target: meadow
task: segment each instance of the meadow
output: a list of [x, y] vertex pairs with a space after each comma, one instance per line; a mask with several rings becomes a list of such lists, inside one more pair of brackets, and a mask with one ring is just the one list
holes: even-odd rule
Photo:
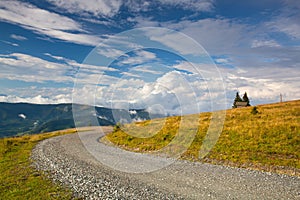
[[[224, 124], [222, 132], [216, 143], [209, 153], [203, 157], [199, 156], [199, 151], [203, 145], [203, 141], [206, 135], [211, 121], [212, 113], [206, 113], [184, 116], [176, 116], [160, 119], [156, 119], [124, 125], [117, 124], [114, 128], [114, 132], [101, 139], [108, 144], [117, 146], [127, 150], [138, 152], [154, 153], [167, 147], [176, 147], [171, 150], [180, 149], [180, 140], [184, 134], [189, 134], [189, 142], [184, 142], [186, 150], [180, 155], [180, 159], [201, 162], [273, 172], [296, 176], [300, 176], [300, 100], [273, 104], [256, 106], [258, 112], [253, 112], [253, 107], [234, 109], [227, 110]], [[35, 170], [31, 165], [30, 155], [32, 150], [37, 143], [42, 140], [59, 135], [75, 133], [76, 129], [68, 129], [68, 130], [32, 135], [26, 135], [17, 137], [5, 138], [0, 139], [0, 199], [72, 199], [72, 193], [70, 190], [50, 181], [45, 173]], [[165, 151], [165, 153], [175, 156], [172, 151]], [[177, 142], [173, 142], [178, 135]], [[196, 132], [195, 136], [190, 133]]]
[[75, 129], [68, 129], [70, 130], [59, 131], [48, 133], [32, 135], [26, 135], [18, 137], [0, 139], [0, 199], [10, 200], [11, 199], [71, 199], [72, 195], [71, 191], [50, 181], [45, 174], [34, 169], [31, 165], [30, 157], [31, 151], [38, 142], [45, 139], [56, 136], [65, 134], [76, 133]]
[[180, 159], [224, 165], [286, 174], [300, 176], [300, 100], [287, 102], [264, 105], [260, 105], [253, 107], [240, 108], [227, 110], [223, 129], [217, 142], [208, 154], [204, 157], [198, 156], [211, 120], [212, 113], [206, 113], [184, 116], [184, 124], [181, 121], [183, 117], [177, 116], [164, 119], [155, 119], [148, 121], [134, 123], [120, 126], [115, 126], [115, 131], [101, 140], [108, 144], [118, 146], [126, 150], [148, 153], [155, 153], [168, 146], [179, 132], [189, 134], [196, 126], [196, 135], [185, 152], [181, 155]]

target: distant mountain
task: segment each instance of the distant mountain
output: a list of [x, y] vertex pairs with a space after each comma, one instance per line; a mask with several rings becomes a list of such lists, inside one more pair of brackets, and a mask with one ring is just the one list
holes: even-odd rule
[[0, 103], [0, 137], [5, 137], [26, 134], [26, 133], [31, 134], [52, 131], [75, 127], [72, 109], [76, 109], [76, 126], [105, 125], [113, 125], [118, 122], [125, 123], [129, 123], [133, 121], [137, 121], [146, 120], [152, 118], [164, 117], [161, 115], [150, 115], [147, 111], [142, 109], [136, 110], [112, 109], [101, 107], [93, 107], [85, 105], [78, 105], [66, 104], [51, 104], [47, 105], [43, 104], [13, 103]]

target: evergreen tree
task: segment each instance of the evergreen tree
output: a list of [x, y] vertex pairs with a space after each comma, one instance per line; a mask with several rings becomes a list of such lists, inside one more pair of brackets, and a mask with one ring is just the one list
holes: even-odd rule
[[238, 92], [237, 91], [236, 96], [234, 100], [233, 106], [231, 107], [236, 108], [237, 108], [236, 103], [238, 102], [242, 102], [243, 101]]
[[243, 101], [246, 102], [247, 102], [247, 106], [250, 106], [250, 101], [248, 97], [246, 91], [243, 96]]

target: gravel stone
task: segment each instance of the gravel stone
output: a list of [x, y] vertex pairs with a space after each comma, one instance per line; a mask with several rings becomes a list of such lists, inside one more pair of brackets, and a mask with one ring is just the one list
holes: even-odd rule
[[[131, 173], [121, 172], [111, 168], [101, 163], [90, 154], [82, 143], [78, 134], [72, 134], [52, 138], [42, 141], [33, 149], [31, 157], [34, 167], [39, 170], [44, 171], [54, 181], [70, 188], [73, 192], [74, 197], [86, 199], [131, 199], [135, 200], [170, 199], [300, 199], [300, 178], [296, 177], [229, 167], [213, 165], [204, 163], [197, 163], [186, 161], [176, 161], [171, 165], [159, 170], [147, 173]], [[114, 148], [109, 147], [111, 152]], [[104, 131], [109, 132], [109, 128]]]

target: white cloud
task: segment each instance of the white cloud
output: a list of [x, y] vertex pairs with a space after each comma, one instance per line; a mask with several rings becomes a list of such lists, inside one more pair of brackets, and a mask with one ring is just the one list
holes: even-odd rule
[[118, 70], [108, 67], [77, 63], [76, 61], [68, 59], [58, 56], [54, 56], [50, 54], [45, 54], [66, 63], [59, 63], [47, 61], [40, 58], [25, 54], [17, 53], [7, 55], [0, 55], [0, 78], [10, 79], [11, 80], [18, 80], [28, 82], [38, 82], [42, 83], [47, 81], [51, 81], [61, 83], [69, 83], [74, 81], [74, 78], [80, 70], [80, 76], [77, 77], [76, 81], [79, 83], [84, 83], [97, 84], [100, 78], [103, 83], [110, 83], [111, 81], [115, 81], [115, 78], [109, 76], [103, 75], [104, 71], [116, 71]]
[[14, 43], [7, 41], [0, 40], [2, 42], [6, 44], [8, 44], [16, 47], [20, 46], [16, 43]]
[[159, 27], [160, 25], [160, 23], [156, 21], [153, 21], [152, 18], [148, 17], [138, 16], [134, 16], [136, 17], [131, 17], [127, 18], [127, 21], [132, 22], [133, 22], [137, 25], [134, 26], [138, 28], [149, 27]]
[[[145, 29], [145, 35], [149, 37], [150, 39], [161, 43], [183, 55], [189, 55], [187, 54], [195, 55], [206, 54], [206, 50], [210, 53], [222, 55], [225, 53], [230, 53], [241, 47], [247, 45], [250, 39], [252, 39], [254, 34], [253, 27], [247, 24], [243, 24], [239, 21], [233, 19], [215, 18], [206, 18], [208, 19], [192, 20], [182, 20], [178, 22], [159, 22], [158, 26], [169, 28], [164, 30], [160, 29]], [[143, 26], [144, 21], [146, 20], [146, 23], [149, 23], [149, 19], [139, 19], [137, 27]]]
[[147, 62], [152, 61], [156, 59], [156, 55], [153, 53], [148, 51], [142, 50], [138, 50], [140, 51], [136, 51], [134, 56], [129, 56], [123, 57], [125, 58], [118, 63], [122, 65], [127, 64], [128, 66], [128, 64], [132, 65], [143, 64]]
[[[74, 95], [78, 97], [73, 102], [94, 105], [94, 104], [107, 107], [124, 108], [129, 108], [129, 104], [134, 104], [138, 108], [143, 108], [150, 109], [158, 105], [162, 113], [176, 114], [206, 111], [210, 110], [212, 101], [217, 102], [222, 92], [222, 88], [209, 90], [211, 82], [206, 82], [192, 74], [188, 74], [180, 72], [173, 71], [163, 75], [154, 82], [146, 83], [139, 79], [119, 79], [107, 81], [108, 86], [95, 86], [87, 85], [81, 88], [77, 88]], [[250, 97], [251, 103], [272, 102], [278, 101], [281, 92], [286, 100], [299, 99], [300, 87], [298, 79], [300, 71], [296, 69], [287, 71], [286, 73], [293, 73], [294, 77], [287, 78], [272, 76], [268, 77], [268, 69], [266, 68], [255, 73], [254, 75], [253, 71], [236, 72], [233, 70], [224, 69], [223, 74], [226, 74], [224, 81], [226, 85], [228, 100], [228, 107], [231, 107], [234, 96], [234, 91], [238, 90], [242, 93], [246, 91]], [[4, 92], [9, 94], [0, 96], [0, 101], [15, 102], [48, 103], [59, 103], [72, 102], [72, 88], [34, 88], [30, 89], [26, 88], [21, 89], [13, 89]], [[260, 77], [256, 74], [262, 74]]]
[[300, 85], [299, 81], [300, 72], [298, 68], [289, 68], [275, 67], [270, 71], [268, 67], [263, 67], [259, 68], [249, 68], [241, 72], [227, 69], [223, 69], [223, 73], [225, 76], [224, 80], [226, 85], [227, 95], [231, 105], [234, 97], [234, 91], [238, 90], [242, 93], [247, 92], [250, 98], [250, 100], [257, 104], [257, 103], [268, 102], [278, 102], [280, 93], [284, 95], [285, 100], [292, 100], [300, 98]]
[[[196, 20], [182, 20], [178, 22], [159, 22], [159, 26], [176, 30], [189, 36], [198, 43], [211, 55], [218, 57], [225, 57], [230, 61], [230, 65], [234, 66], [238, 66], [242, 68], [249, 66], [254, 66], [261, 67], [266, 66], [266, 61], [276, 61], [276, 64], [284, 66], [299, 65], [299, 43], [296, 39], [297, 35], [300, 31], [293, 24], [297, 24], [297, 14], [291, 12], [291, 16], [287, 16], [287, 11], [284, 11], [285, 14], [273, 17], [267, 21], [263, 21], [255, 25], [249, 24], [241, 20], [221, 18], [211, 18]], [[184, 55], [189, 54], [197, 54], [202, 53], [196, 48], [191, 48], [194, 44], [188, 44], [184, 43], [180, 34], [175, 32], [149, 31], [148, 36], [152, 39], [159, 42]], [[277, 28], [277, 24], [280, 24], [289, 27], [294, 30], [293, 44], [287, 44], [274, 36], [274, 32], [283, 32]], [[285, 19], [289, 21], [288, 23], [276, 23], [280, 19]], [[269, 62], [267, 65], [272, 67], [271, 62]], [[142, 27], [143, 20], [139, 22]], [[149, 19], [145, 19], [148, 24]]]
[[62, 31], [58, 30], [53, 30], [38, 30], [38, 32], [49, 36], [53, 38], [55, 38], [69, 42], [78, 44], [94, 46], [98, 45], [101, 41], [97, 36], [90, 35], [86, 34], [75, 34]]
[[134, 67], [130, 70], [133, 71], [144, 73], [146, 73], [158, 75], [163, 74], [163, 72], [161, 71], [156, 70], [152, 69], [154, 67], [150, 66], [145, 66], [144, 65], [140, 66]]
[[45, 30], [73, 30], [82, 31], [80, 25], [71, 19], [57, 14], [49, 12], [49, 11], [38, 8], [30, 4], [16, 1], [9, 1], [3, 0], [0, 2], [1, 8], [1, 17], [3, 20], [18, 24], [23, 25], [29, 28]]
[[102, 47], [98, 47], [97, 49], [97, 53], [101, 55], [103, 55], [107, 57], [114, 58], [116, 58], [123, 55], [125, 53], [122, 51], [117, 49], [105, 47], [106, 48]]
[[[191, 75], [175, 71], [171, 71], [164, 74], [153, 82], [146, 82], [142, 80], [133, 78], [127, 79], [122, 79], [106, 87], [101, 89], [101, 92], [97, 91], [97, 103], [106, 106], [112, 106], [115, 108], [128, 108], [130, 104], [134, 104], [138, 108], [152, 109], [158, 106], [162, 112], [172, 114], [191, 113], [199, 111], [198, 106], [203, 106], [204, 110], [209, 110], [212, 96], [215, 100], [220, 90], [208, 91], [207, 88], [206, 82]], [[209, 96], [204, 94], [208, 92], [212, 93]]]
[[63, 82], [67, 82], [71, 81], [70, 77], [65, 76], [64, 73], [68, 70], [72, 70], [71, 67], [66, 66], [62, 64], [54, 63], [35, 57], [29, 55], [17, 53], [15, 53], [5, 56], [0, 56], [0, 63], [1, 67], [0, 72], [0, 78], [4, 78], [12, 80], [21, 80], [27, 82], [41, 82], [48, 81]]
[[145, 83], [144, 81], [140, 79], [131, 78], [129, 79], [120, 79], [116, 82], [111, 84], [110, 87], [113, 88], [117, 91], [118, 89], [129, 88], [141, 88]]
[[39, 95], [32, 97], [21, 97], [14, 95], [8, 95], [6, 96], [0, 96], [0, 102], [6, 102], [17, 103], [22, 102], [26, 103], [43, 104], [55, 104], [62, 103], [71, 102], [71, 99], [69, 98], [63, 97], [63, 95], [59, 95], [50, 97], [45, 97], [41, 95]]
[[201, 64], [185, 62], [182, 62], [178, 64], [173, 66], [173, 68], [180, 71], [184, 71], [185, 72], [180, 74], [184, 74], [184, 77], [189, 84], [189, 85], [194, 91], [194, 92], [199, 100], [202, 98], [205, 93], [210, 93], [210, 96], [215, 96], [213, 97], [217, 96], [212, 94], [222, 95], [225, 91], [223, 83], [223, 77], [216, 65], [212, 63], [206, 64]]
[[163, 4], [165, 4], [171, 6], [179, 7], [187, 10], [202, 11], [212, 11], [214, 8], [214, 4], [215, 0], [183, 0], [185, 1], [179, 0], [158, 0]]
[[111, 17], [118, 13], [119, 10], [122, 4], [122, 0], [90, 0], [86, 1], [78, 0], [67, 0], [69, 1], [61, 0], [46, 0], [49, 2], [57, 6], [57, 7], [65, 9], [67, 12], [71, 13], [75, 13], [83, 15], [92, 15], [97, 17], [106, 16]]
[[[158, 31], [147, 32], [151, 40], [161, 43], [182, 54], [205, 54], [205, 49], [199, 52], [199, 48], [193, 40], [204, 46], [211, 55], [217, 56], [216, 62], [222, 64], [229, 64], [240, 68], [220, 68], [224, 76], [229, 100], [233, 91], [238, 90], [242, 92], [247, 91], [254, 102], [267, 101], [274, 101], [281, 92], [288, 99], [300, 98], [299, 71], [299, 48], [296, 42], [290, 47], [272, 37], [272, 33], [284, 33], [295, 41], [300, 38], [300, 31], [297, 19], [298, 15], [294, 13], [289, 17], [286, 12], [272, 18], [270, 21], [252, 25], [237, 19], [216, 18], [195, 20], [182, 20], [178, 22], [159, 22], [139, 16], [127, 19], [131, 22], [138, 22], [137, 26], [151, 25], [172, 28], [192, 37], [187, 43], [183, 35], [178, 32]], [[146, 105], [150, 108], [157, 104], [167, 112], [194, 111], [195, 105], [210, 108], [210, 101], [217, 99], [222, 88], [214, 87], [214, 79], [219, 78], [217, 73], [213, 74], [216, 66], [207, 64], [194, 64], [183, 62], [173, 65], [173, 72], [160, 71], [145, 65], [134, 67], [127, 71], [119, 71], [119, 75], [124, 75], [121, 79], [103, 73], [109, 71], [117, 72], [117, 69], [78, 63], [58, 55], [44, 54], [59, 61], [59, 63], [51, 62], [33, 56], [17, 53], [6, 55], [0, 55], [0, 77], [8, 79], [42, 83], [48, 81], [64, 83], [73, 81], [73, 76], [77, 75], [79, 68], [81, 73], [77, 78], [80, 88], [76, 91], [81, 103], [96, 104], [106, 106], [114, 105], [119, 106], [135, 103], [141, 106]], [[101, 39], [86, 32], [81, 24], [67, 17], [41, 9], [27, 3], [12, 1], [0, 1], [0, 20], [20, 25], [37, 33], [62, 40], [81, 44], [96, 45]], [[83, 16], [112, 17], [118, 14], [122, 1], [100, 1], [97, 5], [95, 0], [91, 1], [49, 1], [70, 13], [75, 13]], [[40, 91], [29, 96], [26, 91], [14, 96], [12, 92], [5, 96], [0, 96], [4, 100], [42, 103], [71, 101], [70, 93], [59, 90], [53, 92], [36, 88], [31, 91]], [[97, 49], [98, 53], [110, 57], [118, 57], [124, 54], [118, 46], [132, 47], [136, 48], [137, 44], [131, 43], [130, 39], [110, 37], [109, 44], [104, 44]], [[212, 11], [214, 1], [182, 1], [160, 0], [161, 4], [196, 11]], [[124, 56], [123, 64], [134, 65], [144, 64], [157, 59], [155, 53], [144, 51], [137, 51], [136, 56]], [[143, 81], [137, 72], [143, 72], [162, 76], [150, 82]], [[148, 11], [154, 3], [146, 1], [140, 2], [132, 9]], [[22, 36], [11, 35], [11, 38], [20, 40]], [[95, 88], [95, 84], [101, 85]], [[111, 99], [112, 95], [116, 99]]]
[[216, 63], [217, 62], [219, 64], [225, 64], [229, 63], [229, 60], [224, 58], [216, 58], [218, 59], [214, 59]]
[[204, 12], [211, 12], [214, 8], [214, 6], [215, 0], [183, 0], [185, 1], [179, 0], [160, 0], [156, 1], [142, 0], [124, 0], [124, 5], [132, 12], [136, 13], [141, 12], [145, 12], [149, 11], [153, 9], [168, 7], [174, 8], [178, 8], [191, 11]]
[[253, 48], [264, 47], [280, 47], [280, 46], [276, 41], [272, 40], [263, 40], [265, 41], [259, 40], [254, 40], [252, 43], [251, 47]]
[[103, 74], [104, 71], [108, 72], [108, 71], [112, 72], [113, 71], [120, 71], [114, 68], [103, 66], [96, 65], [92, 65], [84, 63], [77, 63], [76, 61], [62, 57], [63, 56], [56, 56], [49, 53], [45, 53], [44, 55], [46, 55], [59, 61], [64, 61], [66, 65], [68, 65], [74, 67], [78, 67], [78, 72], [80, 69], [80, 72], [87, 73], [92, 74], [90, 73], [99, 74]]
[[137, 74], [138, 73], [125, 72], [121, 72], [122, 75], [128, 77], [141, 78], [141, 75]]
[[277, 19], [276, 21], [272, 22], [269, 23], [270, 27], [274, 28], [277, 32], [282, 32], [295, 39], [300, 39], [300, 25], [298, 21], [300, 16], [300, 14], [299, 14], [296, 19], [290, 18], [285, 18], [287, 17]]
[[185, 61], [183, 61], [173, 66], [174, 69], [186, 71], [190, 73], [197, 74], [200, 72], [195, 68], [195, 66], [189, 62]]
[[209, 52], [218, 53], [223, 53], [227, 51], [238, 46], [250, 37], [253, 36], [247, 25], [241, 24], [232, 20], [226, 19], [204, 19], [196, 21], [182, 21], [176, 24], [170, 24], [169, 27], [174, 28], [187, 35], [191, 37], [195, 40], [201, 45]]
[[[191, 75], [184, 73], [176, 71], [172, 71], [165, 74], [152, 83], [146, 84], [141, 91], [142, 95], [143, 101], [148, 103], [149, 106], [158, 105], [167, 113], [172, 114], [182, 114], [195, 113], [200, 112], [199, 108], [203, 105], [206, 105], [204, 110], [208, 111], [210, 106], [209, 105], [211, 100], [208, 94], [203, 100], [204, 94], [208, 92], [206, 87], [202, 87], [205, 85], [205, 82], [198, 79], [194, 79], [190, 77]], [[218, 90], [214, 92], [219, 92]]]
[[24, 114], [20, 114], [17, 116], [23, 119], [26, 119], [26, 115]]
[[14, 34], [11, 34], [10, 37], [17, 40], [27, 40], [27, 38], [23, 36]]
[[64, 57], [60, 56], [56, 56], [49, 53], [44, 53], [44, 55], [48, 56], [57, 60], [61, 60], [65, 61], [66, 59]]
[[144, 12], [149, 10], [151, 5], [155, 2], [154, 1], [142, 0], [128, 0], [124, 1], [124, 6], [125, 4], [127, 8], [131, 10], [129, 11], [136, 12]]
[[171, 52], [177, 53], [177, 52], [183, 55], [189, 55], [187, 54], [197, 55], [205, 53], [201, 46], [194, 40], [192, 38], [188, 38], [188, 35], [185, 35], [180, 32], [177, 32], [170, 29], [145, 29], [145, 35], [147, 35], [148, 36], [150, 40], [159, 42], [160, 43], [168, 47], [169, 47]]
[[[80, 44], [89, 45], [96, 45], [101, 41], [98, 37], [91, 35], [86, 34], [79, 23], [67, 17], [56, 14], [36, 7], [30, 4], [11, 0], [10, 1], [2, 0], [0, 3], [0, 20], [19, 25], [27, 29], [32, 30], [39, 34], [46, 35], [50, 37], [62, 40]], [[70, 31], [74, 31], [79, 32], [78, 34], [70, 33]]]
[[137, 114], [136, 110], [131, 110], [128, 112], [132, 115], [133, 115]]
[[119, 34], [113, 35], [102, 35], [103, 39], [104, 38], [102, 42], [98, 44], [96, 48], [92, 51], [98, 54], [107, 58], [111, 58], [118, 59], [118, 57], [123, 56], [128, 56], [126, 53], [133, 51], [133, 49], [140, 49], [144, 47], [137, 43], [136, 42], [136, 38], [131, 35], [131, 31], [126, 31]]
[[277, 16], [273, 18], [269, 21], [265, 23], [266, 27], [271, 29], [271, 31], [280, 32], [285, 34], [293, 39], [299, 40], [300, 38], [300, 26], [299, 22], [300, 16], [299, 8], [300, 10], [299, 1], [295, 0], [284, 0], [285, 6], [281, 9], [281, 13]]
[[[271, 18], [272, 23], [264, 21], [254, 26], [241, 21], [225, 19], [224, 18], [214, 19], [203, 19], [196, 21], [165, 22], [159, 25], [164, 27], [173, 28], [190, 36], [202, 45], [212, 55], [223, 59], [214, 59], [221, 64], [230, 64], [227, 68], [220, 68], [225, 77], [228, 97], [234, 93], [239, 88], [242, 93], [244, 89], [252, 95], [254, 102], [273, 102], [277, 100], [279, 93], [283, 93], [287, 101], [299, 98], [299, 79], [300, 75], [299, 66], [300, 61], [299, 56], [298, 33], [300, 33], [298, 29], [297, 14], [293, 13], [289, 16], [285, 10], [286, 14]], [[191, 45], [180, 44], [179, 35], [171, 39], [166, 38], [166, 34], [156, 33], [151, 33], [154, 39], [182, 53], [196, 53], [193, 48], [188, 49]], [[272, 38], [273, 32], [284, 32], [293, 39], [294, 43], [290, 46], [279, 41], [278, 38]], [[188, 63], [183, 63], [174, 66], [174, 68], [196, 74], [199, 70]], [[229, 72], [240, 78], [236, 79], [232, 79], [225, 75]], [[205, 77], [216, 77], [204, 71], [199, 73]], [[211, 66], [204, 66], [198, 69], [211, 69]], [[239, 67], [232, 69], [233, 65]], [[225, 60], [221, 57], [226, 57]]]

